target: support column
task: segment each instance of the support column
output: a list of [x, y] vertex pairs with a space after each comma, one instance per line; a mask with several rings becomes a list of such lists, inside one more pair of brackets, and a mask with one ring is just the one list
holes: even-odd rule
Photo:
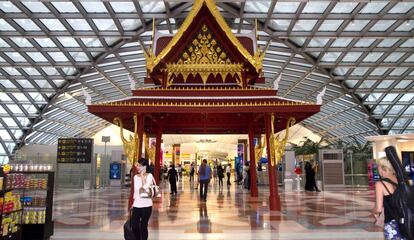
[[157, 130], [156, 139], [155, 159], [154, 179], [155, 178], [157, 184], [159, 184], [160, 178], [160, 170], [161, 150], [162, 133], [162, 129], [160, 125]]
[[255, 156], [254, 135], [254, 131], [252, 126], [250, 126], [249, 131], [249, 135], [248, 133], [249, 139], [249, 145], [250, 165], [250, 169], [249, 167], [250, 173], [250, 189], [251, 197], [258, 197], [258, 191], [256, 181], [256, 161]]
[[277, 177], [276, 167], [272, 165], [271, 156], [270, 144], [271, 128], [271, 115], [266, 113], [265, 118], [265, 122], [266, 140], [266, 144], [268, 164], [269, 188], [270, 193], [269, 200], [269, 206], [270, 210], [276, 211], [280, 211], [281, 210], [280, 201], [280, 197], [278, 192]]

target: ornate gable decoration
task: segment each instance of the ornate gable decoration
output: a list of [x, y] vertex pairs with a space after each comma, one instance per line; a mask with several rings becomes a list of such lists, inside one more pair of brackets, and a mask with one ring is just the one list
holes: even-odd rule
[[[251, 79], [256, 79], [260, 74], [262, 70], [262, 64], [264, 53], [260, 50], [250, 53], [231, 30], [222, 16], [215, 3], [214, 0], [196, 0], [192, 9], [178, 31], [161, 51], [157, 54], [151, 51], [149, 53], [145, 52], [147, 63], [147, 69], [149, 78], [161, 83], [164, 87], [168, 87], [174, 84], [218, 84], [222, 83], [247, 87], [247, 82]], [[220, 44], [219, 39], [226, 40], [225, 44], [226, 49]], [[214, 29], [211, 23], [205, 24], [204, 20], [213, 21]], [[179, 49], [183, 52], [177, 54], [175, 51]], [[220, 35], [217, 39], [212, 32]], [[200, 20], [208, 15], [209, 19]], [[193, 38], [194, 31], [199, 31]], [[187, 40], [190, 35], [193, 39]], [[196, 29], [191, 29], [198, 24]], [[175, 56], [173, 61], [170, 57]], [[231, 56], [237, 59], [230, 59]]]
[[192, 41], [190, 46], [186, 48], [177, 62], [169, 64], [167, 62], [168, 82], [167, 87], [172, 85], [173, 81], [181, 75], [185, 83], [190, 75], [194, 78], [198, 75], [200, 76], [204, 85], [206, 84], [209, 77], [211, 76], [217, 79], [221, 77], [224, 84], [227, 77], [229, 77], [236, 80], [237, 85], [241, 86], [241, 81], [243, 68], [243, 64], [239, 63], [233, 63], [230, 59], [225, 51], [216, 40], [206, 25], [203, 25], [200, 31]]

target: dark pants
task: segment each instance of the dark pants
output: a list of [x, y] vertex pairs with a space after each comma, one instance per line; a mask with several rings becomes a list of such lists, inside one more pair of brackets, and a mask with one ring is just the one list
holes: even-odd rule
[[227, 174], [227, 185], [231, 185], [230, 180], [230, 175], [232, 174], [228, 173]]
[[222, 187], [223, 185], [223, 177], [225, 176], [220, 176], [218, 177], [219, 181], [219, 187]]
[[152, 212], [152, 207], [138, 208], [133, 207], [132, 211], [131, 222], [132, 228], [136, 237], [137, 240], [147, 240], [148, 238], [148, 222]]
[[176, 181], [171, 181], [170, 179], [171, 193], [173, 193], [177, 194], [177, 188]]
[[200, 180], [200, 199], [205, 200], [207, 199], [207, 193], [209, 182], [209, 180]]
[[194, 180], [194, 174], [190, 174], [190, 182], [193, 182]]

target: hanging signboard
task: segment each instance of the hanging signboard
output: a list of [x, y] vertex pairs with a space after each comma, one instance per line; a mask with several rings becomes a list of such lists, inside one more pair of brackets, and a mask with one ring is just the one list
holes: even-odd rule
[[92, 158], [93, 146], [93, 139], [87, 138], [58, 138], [57, 157], [57, 163], [91, 163]]

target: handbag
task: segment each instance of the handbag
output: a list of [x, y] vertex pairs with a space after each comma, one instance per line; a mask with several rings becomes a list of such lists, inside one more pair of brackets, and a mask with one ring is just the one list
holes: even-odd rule
[[156, 183], [154, 178], [152, 178], [152, 182], [150, 186], [146, 189], [145, 190], [142, 186], [139, 190], [139, 193], [141, 198], [154, 198], [159, 197], [161, 196], [160, 192], [159, 187]]
[[133, 231], [131, 221], [131, 214], [130, 212], [128, 220], [125, 222], [123, 227], [124, 231], [124, 239], [127, 240], [136, 240], [136, 237]]

